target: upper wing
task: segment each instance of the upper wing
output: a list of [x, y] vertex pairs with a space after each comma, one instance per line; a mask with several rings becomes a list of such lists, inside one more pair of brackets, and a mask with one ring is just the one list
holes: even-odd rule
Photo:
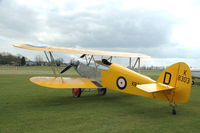
[[142, 90], [150, 93], [163, 91], [170, 90], [174, 89], [175, 88], [161, 83], [150, 83], [152, 84], [147, 84], [137, 85], [136, 87]]
[[106, 56], [110, 56], [127, 57], [149, 57], [151, 56], [143, 55], [145, 54], [135, 53], [119, 52], [102, 51], [96, 50], [88, 50], [73, 48], [57, 47], [46, 45], [42, 44], [42, 45], [23, 44], [14, 44], [13, 46], [26, 49], [42, 51], [60, 52], [63, 52], [75, 54], [86, 54], [91, 55]]
[[69, 78], [53, 77], [34, 77], [30, 78], [30, 81], [38, 85], [51, 88], [103, 88], [103, 86], [96, 81], [91, 79], [85, 78]]

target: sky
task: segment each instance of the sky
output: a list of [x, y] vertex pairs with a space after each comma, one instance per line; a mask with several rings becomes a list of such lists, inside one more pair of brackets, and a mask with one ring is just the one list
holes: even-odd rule
[[[46, 44], [56, 46], [90, 49], [139, 53], [147, 54], [153, 58], [150, 59], [146, 59], [142, 61], [143, 64], [150, 65], [166, 66], [176, 62], [182, 61], [187, 63], [192, 67], [200, 67], [200, 36], [200, 0], [98, 0], [100, 1], [94, 0], [0, 0], [0, 52], [8, 52], [14, 54], [21, 54], [33, 60], [35, 56], [44, 53], [15, 48], [10, 45], [15, 43]], [[70, 58], [72, 55], [64, 55], [63, 58]], [[56, 56], [63, 56], [58, 54]]]

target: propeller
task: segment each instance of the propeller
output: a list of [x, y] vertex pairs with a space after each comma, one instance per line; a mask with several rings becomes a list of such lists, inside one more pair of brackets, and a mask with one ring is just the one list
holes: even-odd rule
[[[65, 72], [71, 68], [72, 67], [77, 67], [79, 63], [78, 59], [77, 61], [73, 59], [72, 59], [69, 64], [68, 66], [67, 66], [60, 72], [61, 74]], [[84, 54], [79, 57], [79, 58], [83, 58], [87, 55], [85, 54]]]
[[60, 73], [62, 74], [63, 73], [69, 69], [74, 65], [71, 64], [69, 65], [63, 69]]
[[79, 57], [82, 58], [83, 58], [87, 55], [85, 54], [84, 54]]

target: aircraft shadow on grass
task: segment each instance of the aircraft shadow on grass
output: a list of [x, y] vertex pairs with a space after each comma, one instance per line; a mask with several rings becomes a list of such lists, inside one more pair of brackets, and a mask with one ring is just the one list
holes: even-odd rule
[[[88, 109], [88, 107], [92, 108], [96, 108], [91, 105], [96, 105], [98, 106], [96, 110], [99, 111], [99, 107], [101, 107], [102, 106], [106, 111], [106, 108], [108, 108], [109, 112], [111, 107], [117, 110], [122, 108], [126, 111], [118, 111], [114, 113], [117, 115], [124, 114], [124, 112], [128, 114], [133, 114], [133, 118], [135, 114], [140, 115], [142, 116], [140, 117], [148, 117], [161, 119], [161, 116], [165, 116], [169, 114], [165, 112], [170, 112], [170, 110], [166, 110], [166, 105], [161, 105], [163, 104], [159, 101], [155, 102], [154, 100], [150, 99], [143, 98], [138, 96], [134, 96], [126, 94], [119, 95], [114, 93], [109, 95], [104, 96], [92, 95], [87, 95], [83, 96], [80, 98], [74, 98], [71, 96], [54, 96], [36, 99], [33, 99], [35, 100], [30, 102], [35, 103], [33, 102], [37, 103], [29, 106], [34, 106], [34, 108], [48, 108], [52, 107], [55, 108], [53, 109], [63, 107], [61, 108], [66, 108], [66, 111], [73, 111], [73, 109], [71, 109], [72, 105], [73, 107], [76, 106], [75, 108], [79, 108], [84, 111], [86, 109]], [[68, 107], [70, 106], [70, 109]], [[39, 103], [38, 105], [36, 104]], [[59, 113], [59, 108], [58, 111]]]

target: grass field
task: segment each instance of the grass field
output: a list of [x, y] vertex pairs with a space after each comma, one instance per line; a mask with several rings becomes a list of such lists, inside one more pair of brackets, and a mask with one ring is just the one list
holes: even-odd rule
[[[51, 73], [49, 68], [43, 67], [22, 67], [18, 68], [14, 67], [1, 66], [0, 69], [0, 133], [77, 133], [81, 132], [86, 133], [90, 132], [93, 133], [196, 133], [200, 132], [200, 85], [194, 85], [192, 89], [191, 98], [189, 102], [185, 104], [178, 104], [176, 116], [171, 115], [171, 110], [167, 102], [160, 101], [137, 96], [120, 93], [115, 91], [109, 90], [106, 96], [98, 96], [95, 92], [91, 93], [85, 93], [79, 98], [73, 98], [70, 90], [46, 88], [35, 85], [28, 81], [31, 76], [50, 75]], [[143, 71], [145, 74], [149, 75], [155, 79], [159, 73], [158, 71]], [[77, 76], [77, 75], [72, 68], [67, 74], [71, 76]]]

